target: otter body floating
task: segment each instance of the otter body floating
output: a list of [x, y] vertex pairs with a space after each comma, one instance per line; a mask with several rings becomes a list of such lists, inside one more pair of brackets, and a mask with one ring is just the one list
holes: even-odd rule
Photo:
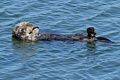
[[57, 40], [62, 41], [69, 40], [74, 41], [89, 42], [101, 41], [102, 42], [113, 42], [109, 40], [109, 39], [101, 37], [96, 37], [96, 33], [94, 28], [92, 27], [87, 28], [87, 35], [85, 34], [78, 33], [74, 35], [65, 35], [61, 34], [47, 33], [40, 33], [39, 35], [39, 27], [35, 26], [31, 23], [27, 22], [22, 22], [18, 24], [14, 27], [14, 28], [12, 32], [12, 37], [15, 38], [26, 41], [33, 41], [44, 40], [42, 41], [51, 40]]

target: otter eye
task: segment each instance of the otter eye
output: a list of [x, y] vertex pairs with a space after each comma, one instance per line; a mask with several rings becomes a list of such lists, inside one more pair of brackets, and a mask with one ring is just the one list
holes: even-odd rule
[[29, 32], [29, 34], [33, 33], [31, 32], [33, 31]]

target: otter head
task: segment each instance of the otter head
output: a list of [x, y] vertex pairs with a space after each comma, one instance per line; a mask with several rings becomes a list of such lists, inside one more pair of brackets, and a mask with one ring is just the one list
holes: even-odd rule
[[32, 23], [26, 22], [22, 22], [18, 24], [14, 27], [14, 28], [12, 32], [12, 37], [23, 40], [36, 41], [38, 40], [39, 32], [39, 27], [34, 26]]

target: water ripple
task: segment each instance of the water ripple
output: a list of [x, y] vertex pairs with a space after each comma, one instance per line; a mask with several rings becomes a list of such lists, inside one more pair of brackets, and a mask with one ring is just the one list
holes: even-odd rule
[[[119, 18], [120, 14], [119, 13], [119, 7], [120, 5], [119, 0], [114, 1], [112, 0], [109, 1], [105, 0], [98, 1], [96, 0], [60, 0], [56, 1], [54, 0], [50, 1], [40, 0], [24, 0], [18, 1], [14, 0], [10, 1], [6, 1], [0, 0], [0, 16], [1, 14], [0, 23], [1, 21], [0, 28], [0, 33], [1, 31], [0, 40], [0, 75], [0, 79], [3, 80], [40, 80], [38, 79], [45, 80], [57, 80], [55, 79], [64, 80], [79, 80], [77, 79], [84, 80], [119, 80], [120, 78], [118, 74], [120, 73], [119, 56], [120, 49], [119, 41], [120, 43], [119, 32], [120, 21]], [[86, 28], [90, 26], [95, 26], [97, 34], [97, 36], [102, 36], [108, 38], [117, 43], [109, 44], [98, 42], [94, 44], [89, 44], [84, 42], [56, 41], [41, 41], [37, 43], [29, 43], [17, 41], [11, 38], [12, 30], [16, 23], [26, 21], [31, 22], [40, 27], [40, 32], [50, 32], [66, 34], [73, 34], [79, 32], [86, 33]]]

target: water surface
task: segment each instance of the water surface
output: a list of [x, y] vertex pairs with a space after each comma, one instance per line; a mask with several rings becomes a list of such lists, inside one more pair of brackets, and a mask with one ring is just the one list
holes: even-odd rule
[[120, 75], [120, 57], [119, 59], [120, 53], [120, 43], [116, 44], [110, 44], [102, 43], [98, 42], [94, 44], [88, 44], [84, 42], [72, 42], [64, 41], [66, 42], [58, 41], [40, 41], [37, 43], [29, 43], [17, 41], [11, 38], [12, 29], [17, 23], [25, 21], [33, 23], [37, 26], [39, 26], [41, 32], [50, 32], [66, 34], [74, 34], [78, 32], [86, 33], [86, 27], [92, 26], [96, 28], [97, 36], [102, 36], [110, 39], [115, 42], [120, 42], [119, 31], [120, 33], [120, 1], [118, 0], [113, 1], [113, 0], [76, 0], [19, 0], [21, 1], [13, 0], [5, 1], [7, 0], [1, 0], [0, 3], [0, 33], [1, 31], [0, 38], [0, 80], [120, 80], [119, 73]]

